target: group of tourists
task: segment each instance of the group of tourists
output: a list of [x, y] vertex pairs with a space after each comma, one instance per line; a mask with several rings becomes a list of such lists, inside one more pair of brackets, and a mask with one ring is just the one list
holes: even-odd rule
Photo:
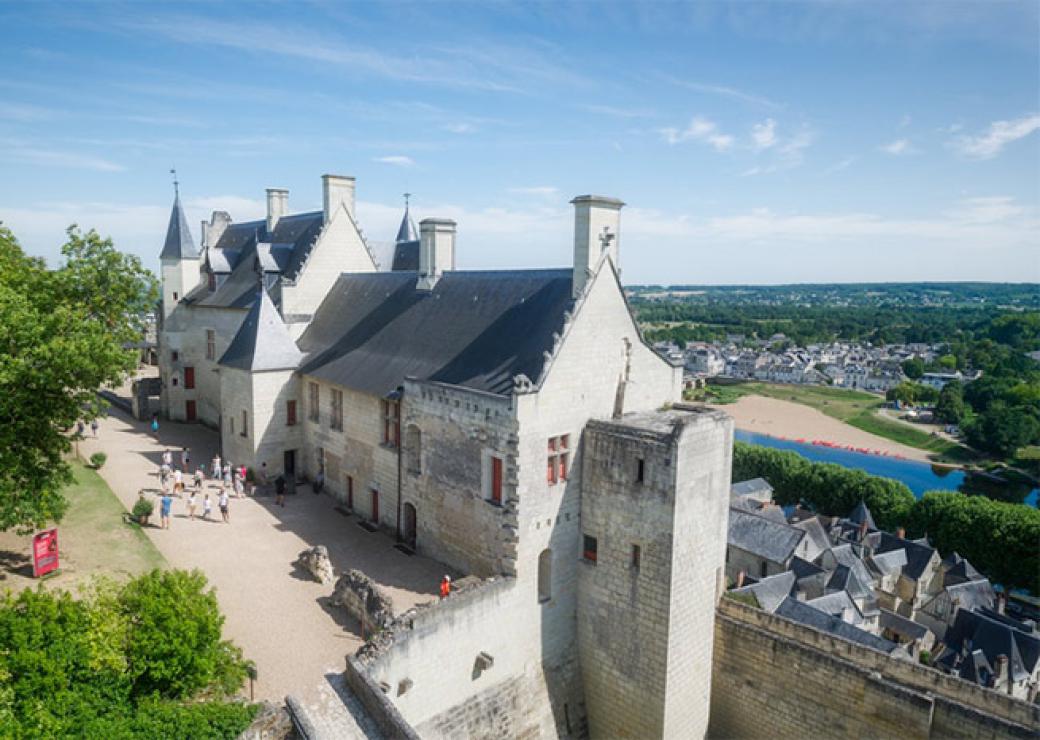
[[[201, 496], [201, 519], [209, 520], [212, 511], [211, 491], [203, 489], [208, 477], [221, 485], [217, 501], [223, 521], [229, 523], [229, 500], [232, 493], [236, 498], [246, 495], [246, 466], [233, 466], [230, 461], [222, 461], [219, 454], [214, 456], [207, 473], [206, 465], [200, 465], [191, 473], [191, 460], [189, 448], [183, 447], [179, 454], [179, 466], [175, 466], [173, 452], [168, 448], [162, 452], [159, 475], [162, 494], [160, 511], [162, 528], [169, 528], [173, 497], [186, 497], [187, 516], [194, 521]], [[188, 474], [192, 475], [191, 488], [186, 478]]]

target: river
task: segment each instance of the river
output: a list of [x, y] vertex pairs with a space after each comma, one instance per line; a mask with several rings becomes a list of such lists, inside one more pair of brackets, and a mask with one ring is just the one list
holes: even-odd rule
[[861, 469], [870, 474], [899, 480], [908, 486], [918, 499], [928, 490], [956, 490], [971, 495], [986, 495], [995, 499], [1036, 506], [1040, 489], [1019, 485], [995, 482], [984, 476], [921, 462], [864, 454], [836, 448], [817, 446], [745, 431], [737, 430], [734, 437], [739, 441], [797, 452], [812, 461], [834, 463], [847, 467]]

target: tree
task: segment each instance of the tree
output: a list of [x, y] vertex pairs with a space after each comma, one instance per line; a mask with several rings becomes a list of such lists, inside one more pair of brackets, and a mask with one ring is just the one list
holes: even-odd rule
[[93, 230], [84, 234], [75, 226], [68, 227], [62, 266], [50, 271], [42, 260], [25, 255], [11, 231], [0, 225], [0, 419], [0, 531], [14, 527], [23, 533], [60, 519], [66, 508], [61, 488], [70, 481], [70, 471], [62, 456], [71, 448], [66, 431], [79, 420], [94, 418], [102, 408], [95, 392], [104, 385], [121, 382], [136, 366], [136, 354], [128, 346], [142, 339], [145, 315], [154, 308], [158, 294], [155, 279], [136, 256], [122, 254]]
[[948, 424], [960, 424], [965, 417], [966, 411], [963, 394], [963, 385], [958, 381], [954, 380], [946, 384], [940, 392], [935, 409], [935, 415], [938, 420]]
[[925, 369], [924, 363], [922, 359], [918, 357], [913, 357], [902, 362], [902, 369], [904, 373], [909, 379], [914, 380], [921, 378], [923, 376]]
[[1003, 457], [1012, 457], [1020, 447], [1040, 440], [1040, 422], [1035, 415], [1037, 411], [1009, 405], [1001, 400], [992, 402], [985, 411], [977, 415], [965, 432], [970, 444], [976, 448], [992, 452]]

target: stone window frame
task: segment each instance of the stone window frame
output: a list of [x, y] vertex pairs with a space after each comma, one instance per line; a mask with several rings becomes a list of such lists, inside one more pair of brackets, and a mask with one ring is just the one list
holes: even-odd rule
[[215, 330], [211, 329], [205, 329], [206, 343], [206, 360], [216, 360], [216, 341]]
[[318, 383], [313, 381], [309, 381], [308, 388], [309, 397], [308, 410], [308, 418], [311, 422], [320, 423], [320, 387]]
[[404, 447], [406, 467], [407, 472], [414, 476], [420, 476], [422, 473], [422, 431], [417, 424], [411, 423], [405, 429], [405, 442]]
[[592, 535], [583, 532], [582, 551], [582, 561], [595, 565], [598, 561], [598, 538]]
[[546, 472], [548, 485], [553, 486], [567, 481], [570, 471], [570, 433], [549, 437], [547, 444], [547, 463]]
[[343, 391], [333, 388], [330, 395], [330, 430], [343, 432]]
[[[493, 449], [485, 449], [482, 451], [481, 478], [482, 497], [489, 504], [496, 507], [502, 507], [505, 499], [505, 469], [506, 457]], [[500, 461], [501, 472], [500, 499], [496, 500], [494, 494], [494, 460]]]

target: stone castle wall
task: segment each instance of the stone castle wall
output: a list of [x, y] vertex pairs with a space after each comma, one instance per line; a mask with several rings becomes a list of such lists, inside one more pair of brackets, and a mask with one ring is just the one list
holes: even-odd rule
[[835, 737], [982, 738], [1036, 737], [1040, 724], [1040, 708], [911, 662], [893, 659], [881, 653], [723, 598], [716, 616], [710, 736], [753, 738]]

